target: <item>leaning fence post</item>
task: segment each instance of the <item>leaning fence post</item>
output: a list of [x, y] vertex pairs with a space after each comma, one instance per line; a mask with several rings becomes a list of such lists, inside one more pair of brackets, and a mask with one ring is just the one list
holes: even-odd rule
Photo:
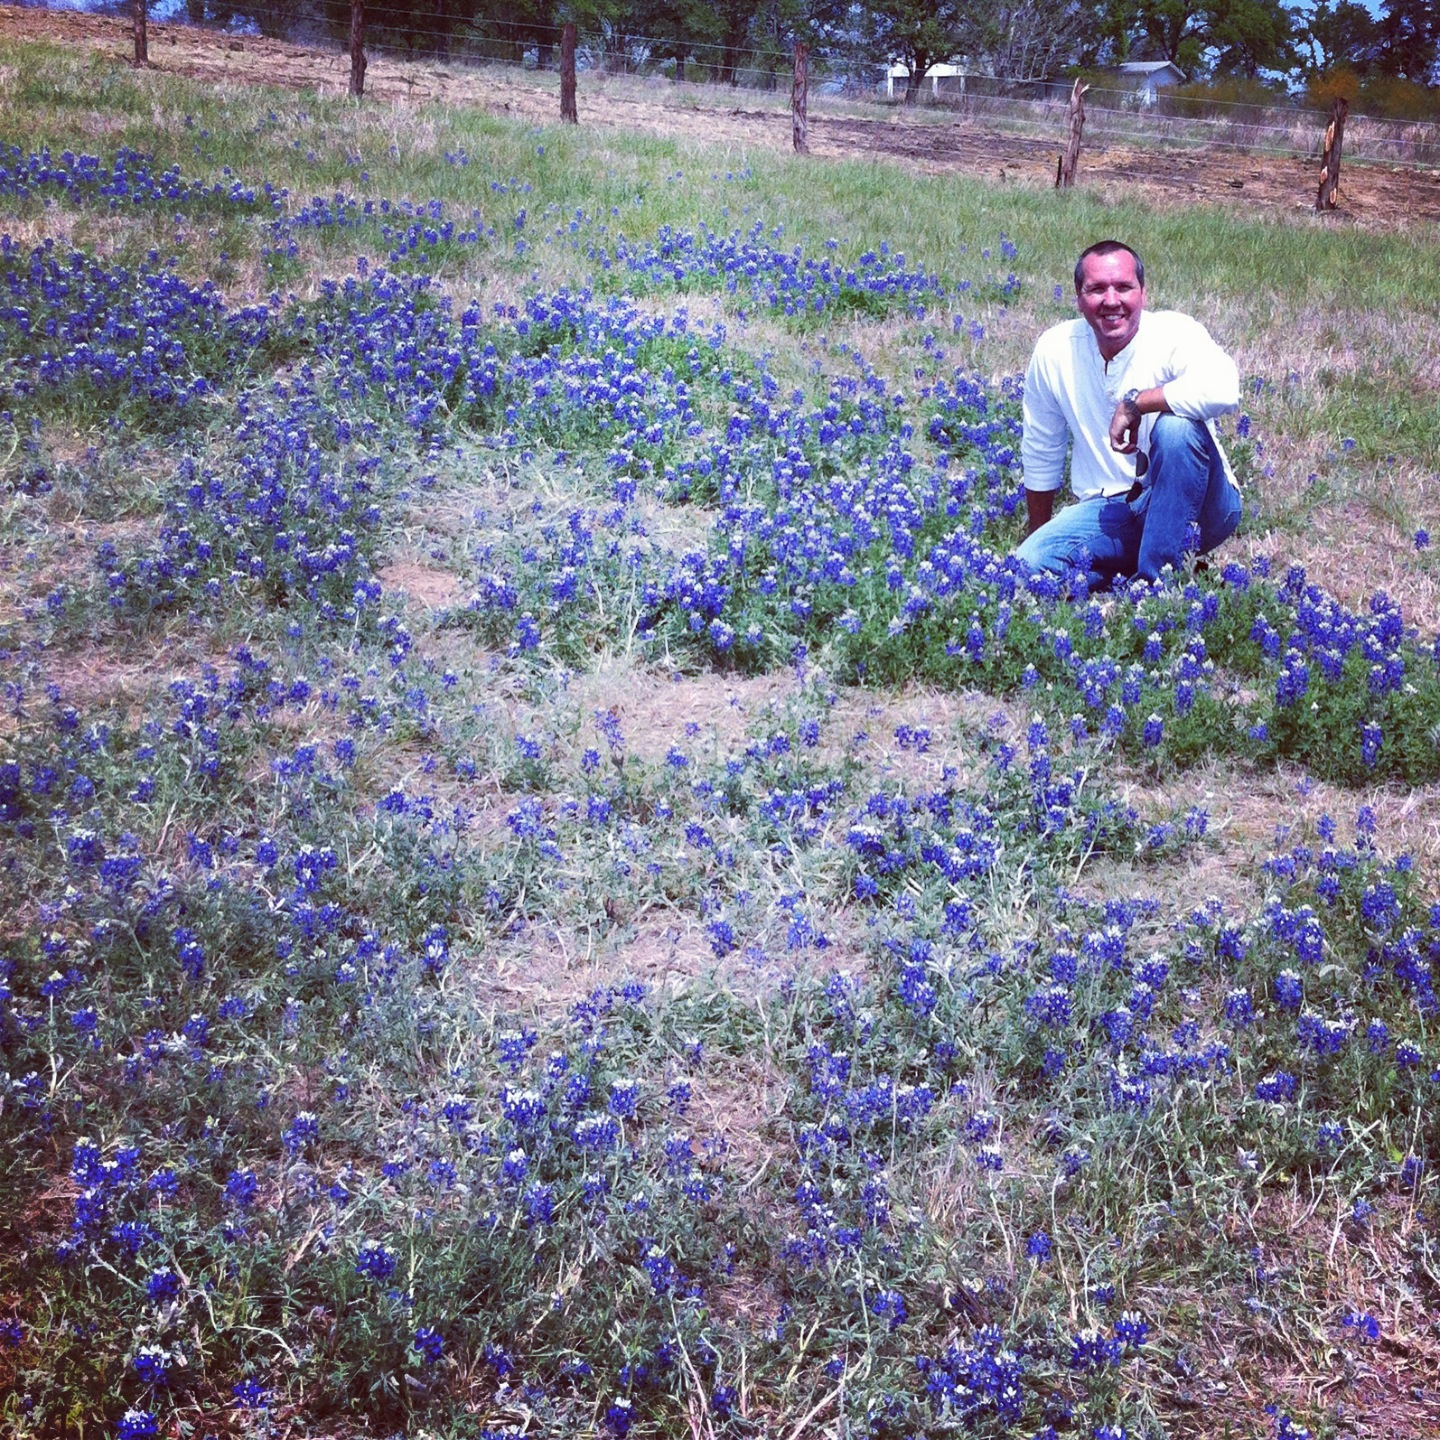
[[574, 124], [578, 122], [576, 99], [576, 61], [575, 57], [576, 27], [573, 22], [567, 22], [562, 29], [560, 66], [560, 109], [562, 122]]
[[793, 148], [797, 153], [808, 154], [808, 45], [798, 41], [793, 46], [792, 119], [792, 130]]
[[134, 0], [133, 9], [134, 67], [144, 67], [148, 62], [147, 9], [148, 0]]
[[1332, 103], [1325, 136], [1319, 187], [1314, 207], [1317, 212], [1336, 209], [1344, 126], [1348, 111], [1348, 101], [1343, 97], [1337, 97]]
[[349, 87], [349, 95], [359, 98], [363, 93], [364, 77], [367, 66], [367, 59], [364, 52], [365, 17], [363, 0], [351, 0], [350, 15], [350, 59], [351, 63]]
[[1084, 121], [1083, 96], [1089, 89], [1076, 78], [1067, 108], [1068, 137], [1065, 150], [1058, 159], [1055, 188], [1069, 188], [1073, 186], [1078, 166]]

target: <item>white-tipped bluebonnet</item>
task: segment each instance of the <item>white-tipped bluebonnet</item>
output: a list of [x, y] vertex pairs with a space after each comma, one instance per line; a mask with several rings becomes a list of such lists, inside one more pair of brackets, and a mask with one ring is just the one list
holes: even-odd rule
[[397, 1267], [397, 1259], [394, 1250], [382, 1243], [374, 1242], [364, 1242], [359, 1249], [355, 1265], [355, 1274], [361, 1277], [377, 1281], [388, 1279], [394, 1274]]

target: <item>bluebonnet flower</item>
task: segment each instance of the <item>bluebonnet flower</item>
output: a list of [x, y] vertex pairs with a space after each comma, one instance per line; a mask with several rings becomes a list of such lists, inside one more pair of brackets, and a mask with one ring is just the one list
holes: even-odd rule
[[554, 1214], [554, 1193], [552, 1187], [536, 1183], [526, 1190], [523, 1197], [526, 1223], [528, 1227], [547, 1226], [552, 1223]]
[[1254, 1022], [1256, 1017], [1252, 998], [1248, 990], [1241, 988], [1236, 988], [1227, 992], [1224, 1003], [1224, 1013], [1226, 1020], [1238, 1028], [1243, 1028]]
[[523, 1026], [520, 1030], [506, 1030], [496, 1034], [496, 1047], [499, 1060], [512, 1074], [516, 1074], [530, 1051], [536, 1045], [538, 1037], [535, 1032]]
[[1284, 969], [1278, 973], [1273, 983], [1273, 993], [1276, 1003], [1284, 1009], [1298, 1010], [1304, 998], [1301, 978], [1294, 970]]
[[1108, 1336], [1095, 1327], [1088, 1327], [1071, 1336], [1068, 1362], [1071, 1369], [1090, 1372], [1102, 1370], [1122, 1359], [1124, 1340]]
[[116, 1432], [117, 1440], [142, 1440], [142, 1437], [155, 1436], [159, 1431], [159, 1420], [152, 1412], [133, 1407], [125, 1412], [117, 1426]]
[[232, 1395], [237, 1408], [249, 1410], [260, 1410], [269, 1407], [270, 1395], [260, 1381], [252, 1377], [236, 1383], [232, 1388]]
[[[311, 1141], [317, 1138], [319, 1133], [319, 1122], [316, 1115], [309, 1111], [299, 1111], [282, 1133], [281, 1139], [284, 1147], [291, 1154], [298, 1153]], [[227, 1195], [230, 1190], [227, 1184]]]
[[232, 1171], [227, 1178], [225, 1189], [226, 1199], [239, 1209], [247, 1209], [253, 1204], [258, 1193], [258, 1181], [253, 1171], [247, 1169]]
[[870, 1302], [870, 1310], [878, 1317], [887, 1321], [889, 1330], [895, 1330], [906, 1320], [908, 1312], [904, 1298], [898, 1291], [891, 1289], [883, 1289], [876, 1292]]
[[1296, 1079], [1285, 1071], [1277, 1071], [1268, 1074], [1255, 1084], [1255, 1098], [1272, 1103], [1283, 1103], [1293, 1098], [1296, 1090]]
[[432, 1365], [440, 1361], [444, 1348], [444, 1338], [438, 1330], [429, 1326], [419, 1326], [413, 1334], [412, 1344], [414, 1350], [421, 1355], [425, 1364]]
[[151, 1272], [146, 1281], [145, 1288], [148, 1297], [153, 1303], [168, 1299], [179, 1293], [179, 1279], [173, 1270], [168, 1267], [159, 1267]]
[[637, 1080], [626, 1078], [613, 1082], [606, 1106], [613, 1115], [623, 1118], [633, 1117], [637, 1111], [639, 1087]]
[[994, 1416], [1004, 1427], [1017, 1422], [1025, 1406], [1023, 1358], [1006, 1346], [998, 1327], [986, 1326], [976, 1331], [968, 1344], [955, 1342], [937, 1359], [918, 1357], [915, 1364], [924, 1377], [927, 1396], [934, 1410], [975, 1427], [987, 1416]]
[[443, 925], [435, 924], [430, 927], [421, 938], [421, 961], [426, 970], [435, 973], [442, 971], [449, 960], [448, 933]]
[[170, 1350], [163, 1346], [145, 1345], [138, 1350], [134, 1358], [133, 1367], [137, 1378], [144, 1384], [163, 1386], [168, 1384], [170, 1367], [173, 1360]]
[[360, 1247], [355, 1266], [355, 1272], [358, 1276], [378, 1281], [387, 1279], [395, 1273], [397, 1262], [394, 1251], [386, 1245], [375, 1242], [365, 1242]]

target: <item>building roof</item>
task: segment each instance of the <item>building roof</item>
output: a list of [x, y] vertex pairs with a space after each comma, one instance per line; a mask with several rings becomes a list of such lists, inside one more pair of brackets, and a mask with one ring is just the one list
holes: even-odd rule
[[1113, 67], [1118, 73], [1130, 75], [1148, 75], [1169, 69], [1184, 79], [1184, 71], [1172, 62], [1167, 60], [1160, 61], [1135, 61], [1125, 62]]
[[[961, 65], [953, 62], [938, 62], [930, 65], [925, 74], [926, 80], [936, 75], [941, 77], [961, 75], [966, 72]], [[887, 68], [887, 75], [897, 78], [910, 75], [909, 69], [903, 62], [894, 61]]]

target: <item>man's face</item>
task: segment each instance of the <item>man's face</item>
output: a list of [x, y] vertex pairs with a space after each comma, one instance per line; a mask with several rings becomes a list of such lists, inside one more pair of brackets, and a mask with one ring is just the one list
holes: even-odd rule
[[1124, 250], [1103, 255], [1091, 255], [1083, 262], [1080, 288], [1077, 295], [1077, 308], [1094, 332], [1102, 355], [1108, 360], [1125, 348], [1135, 336], [1145, 301], [1145, 290], [1138, 280], [1134, 257]]

